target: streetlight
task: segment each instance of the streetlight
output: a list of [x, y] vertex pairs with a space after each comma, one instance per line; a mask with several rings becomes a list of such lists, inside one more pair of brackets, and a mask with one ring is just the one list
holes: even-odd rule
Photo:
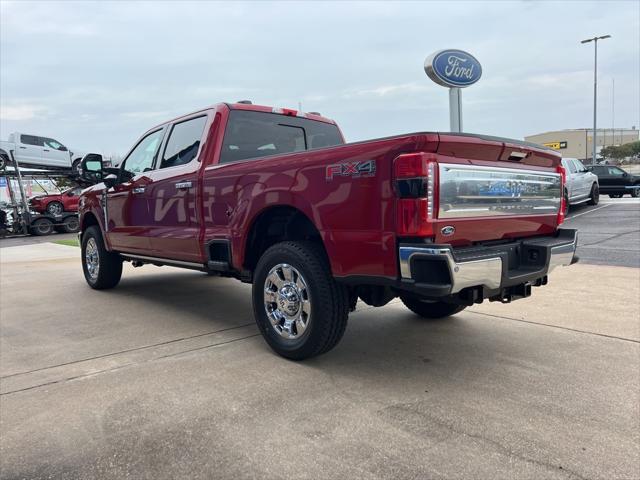
[[587, 39], [581, 41], [582, 45], [593, 41], [595, 45], [594, 68], [594, 110], [593, 115], [594, 119], [593, 126], [593, 141], [592, 160], [592, 164], [595, 165], [596, 161], [596, 151], [597, 107], [597, 44], [598, 40], [601, 40], [611, 38], [611, 35], [606, 35], [602, 36], [599, 36]]

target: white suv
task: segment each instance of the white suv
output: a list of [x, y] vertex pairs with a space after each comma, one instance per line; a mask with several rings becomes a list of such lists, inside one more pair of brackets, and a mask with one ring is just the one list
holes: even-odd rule
[[573, 158], [562, 158], [562, 164], [566, 171], [566, 182], [564, 195], [567, 200], [567, 210], [570, 205], [574, 205], [586, 202], [591, 205], [597, 205], [599, 200], [599, 190], [598, 177], [587, 169], [580, 160]]

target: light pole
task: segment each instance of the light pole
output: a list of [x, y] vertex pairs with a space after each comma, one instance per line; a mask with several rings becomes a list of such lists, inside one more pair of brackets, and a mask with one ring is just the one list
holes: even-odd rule
[[596, 165], [596, 152], [597, 118], [597, 42], [604, 39], [611, 38], [611, 35], [605, 35], [603, 36], [599, 36], [583, 40], [580, 42], [583, 44], [591, 42], [594, 42], [595, 47], [594, 52], [594, 103], [593, 118], [594, 116], [593, 125], [593, 138], [592, 161], [592, 165]]

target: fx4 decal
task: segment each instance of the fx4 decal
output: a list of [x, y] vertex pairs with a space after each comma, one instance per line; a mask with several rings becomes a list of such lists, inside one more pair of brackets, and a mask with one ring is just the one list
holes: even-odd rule
[[327, 181], [333, 180], [337, 176], [348, 176], [356, 178], [363, 177], [371, 177], [375, 176], [376, 168], [375, 160], [362, 161], [350, 162], [328, 165], [325, 172], [325, 177]]

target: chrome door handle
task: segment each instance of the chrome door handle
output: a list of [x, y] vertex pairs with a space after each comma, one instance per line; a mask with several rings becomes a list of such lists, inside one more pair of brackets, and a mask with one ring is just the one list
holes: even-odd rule
[[43, 149], [44, 152], [49, 152], [49, 150], [47, 149]]
[[192, 182], [190, 181], [186, 181], [184, 182], [179, 182], [175, 184], [175, 188], [178, 189], [188, 189], [192, 187]]
[[133, 194], [141, 194], [145, 192], [145, 187], [135, 187], [137, 188], [133, 188], [132, 191]]

